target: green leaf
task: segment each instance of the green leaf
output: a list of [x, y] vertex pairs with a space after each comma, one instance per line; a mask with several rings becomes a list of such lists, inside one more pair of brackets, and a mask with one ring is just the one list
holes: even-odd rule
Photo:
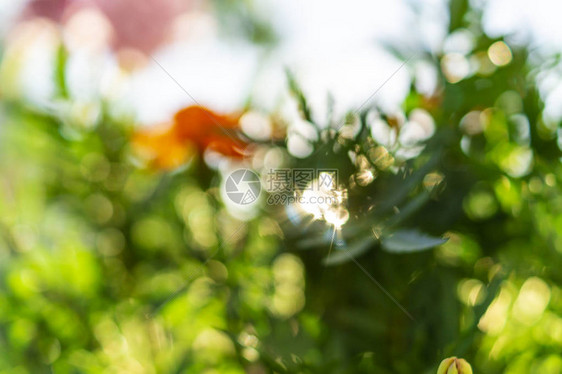
[[311, 110], [306, 99], [304, 94], [295, 77], [291, 71], [287, 69], [286, 74], [290, 91], [294, 95], [296, 99], [298, 104], [299, 110], [303, 118], [304, 119], [309, 122], [316, 126], [316, 124], [313, 120]]
[[344, 248], [338, 248], [334, 253], [327, 257], [323, 259], [323, 264], [327, 266], [336, 265], [344, 263], [349, 261], [353, 258], [355, 258], [361, 255], [366, 252], [376, 243], [377, 239], [369, 235]]
[[391, 217], [385, 224], [389, 227], [394, 226], [399, 224], [408, 218], [413, 214], [423, 207], [425, 203], [429, 200], [430, 196], [430, 191], [424, 191], [415, 197], [405, 205], [399, 209], [399, 213]]
[[376, 210], [373, 210], [373, 214], [380, 216], [394, 209], [394, 207], [400, 205], [403, 201], [407, 199], [412, 190], [418, 186], [423, 182], [423, 178], [434, 168], [441, 158], [441, 151], [437, 149], [428, 161], [418, 169], [408, 176], [397, 175], [394, 180], [393, 183], [380, 199]]
[[62, 98], [68, 98], [69, 96], [66, 74], [66, 69], [68, 58], [68, 52], [64, 45], [61, 44], [57, 50], [55, 70], [55, 80], [58, 93]]
[[419, 251], [432, 248], [445, 243], [448, 239], [433, 237], [428, 235], [417, 230], [398, 230], [388, 236], [382, 240], [382, 246], [386, 251], [396, 253], [405, 253]]

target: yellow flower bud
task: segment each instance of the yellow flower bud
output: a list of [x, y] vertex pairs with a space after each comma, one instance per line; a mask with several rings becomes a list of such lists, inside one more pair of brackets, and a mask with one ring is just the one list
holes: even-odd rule
[[439, 366], [438, 371], [437, 369], [437, 374], [473, 374], [471, 366], [466, 360], [455, 357], [449, 357], [451, 358], [444, 359]]

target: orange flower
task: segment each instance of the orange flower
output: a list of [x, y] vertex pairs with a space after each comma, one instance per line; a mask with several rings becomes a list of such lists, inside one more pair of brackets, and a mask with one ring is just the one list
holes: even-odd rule
[[191, 106], [179, 111], [174, 118], [174, 130], [177, 138], [181, 141], [190, 141], [196, 144], [200, 152], [208, 148], [227, 156], [240, 158], [244, 157], [244, 150], [248, 144], [241, 140], [239, 129], [239, 121], [240, 115], [219, 115], [199, 106]]
[[133, 138], [133, 144], [139, 155], [148, 160], [153, 167], [161, 169], [173, 169], [185, 163], [197, 152], [201, 154], [207, 149], [215, 151], [228, 157], [241, 158], [245, 156], [244, 152], [248, 145], [241, 137], [239, 129], [239, 115], [220, 115], [199, 106], [191, 106], [181, 110], [175, 114], [172, 125], [142, 130], [135, 134]]

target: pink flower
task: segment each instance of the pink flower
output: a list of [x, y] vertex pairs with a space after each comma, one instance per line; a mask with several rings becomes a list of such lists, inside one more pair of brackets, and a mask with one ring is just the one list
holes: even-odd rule
[[61, 22], [64, 14], [70, 4], [76, 0], [32, 0], [27, 6], [24, 12], [24, 16], [29, 17], [43, 17], [48, 18], [56, 22]]
[[149, 53], [153, 51], [167, 39], [173, 22], [178, 14], [186, 10], [183, 2], [175, 0], [92, 0], [106, 16], [112, 25], [114, 33], [113, 47], [118, 50], [124, 48], [130, 48]]
[[27, 6], [23, 13], [24, 17], [45, 17], [62, 24], [76, 11], [84, 7], [92, 6], [98, 8], [105, 16], [111, 25], [113, 34], [112, 47], [116, 50], [131, 49], [140, 51], [146, 54], [151, 53], [167, 40], [170, 33], [171, 27], [177, 16], [189, 9], [185, 1], [179, 0], [32, 0]]

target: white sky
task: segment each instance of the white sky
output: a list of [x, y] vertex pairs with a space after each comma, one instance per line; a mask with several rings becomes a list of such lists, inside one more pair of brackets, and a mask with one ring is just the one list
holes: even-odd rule
[[[326, 113], [326, 101], [328, 93], [332, 94], [340, 112], [359, 106], [400, 66], [401, 62], [393, 58], [377, 44], [377, 39], [404, 38], [404, 26], [414, 21], [411, 11], [404, 2], [393, 2], [350, 0], [343, 7], [341, 2], [317, 0], [270, 0], [260, 3], [263, 9], [268, 9], [276, 30], [280, 35], [281, 42], [270, 55], [264, 57], [254, 47], [227, 46], [212, 38], [206, 42], [188, 43], [170, 47], [154, 56], [199, 103], [221, 110], [233, 110], [240, 107], [251, 93], [254, 104], [270, 110], [276, 107], [287, 92], [285, 68], [293, 70], [319, 117]], [[172, 87], [158, 65], [154, 64], [141, 73], [135, 83], [136, 88], [134, 102], [143, 104], [139, 105], [141, 117], [149, 122], [156, 120], [162, 115], [161, 108], [170, 106], [170, 112], [191, 101], [180, 89]], [[390, 107], [398, 104], [408, 90], [409, 82], [407, 71], [405, 69], [394, 76], [387, 86], [375, 98]], [[147, 100], [146, 96], [152, 96], [152, 100]], [[147, 90], [149, 84], [153, 90]]]

